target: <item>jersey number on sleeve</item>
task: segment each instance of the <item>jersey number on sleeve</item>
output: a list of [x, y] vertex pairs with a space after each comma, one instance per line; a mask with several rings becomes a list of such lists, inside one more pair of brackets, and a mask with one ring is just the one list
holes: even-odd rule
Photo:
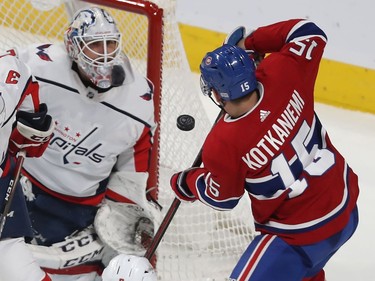
[[302, 56], [307, 47], [307, 50], [305, 56], [305, 57], [307, 60], [311, 60], [312, 58], [311, 56], [313, 48], [314, 48], [318, 45], [317, 44], [314, 40], [311, 41], [308, 39], [304, 41], [298, 41], [294, 42], [295, 45], [299, 47], [299, 49], [296, 49], [292, 47], [289, 50], [293, 53], [299, 56]]

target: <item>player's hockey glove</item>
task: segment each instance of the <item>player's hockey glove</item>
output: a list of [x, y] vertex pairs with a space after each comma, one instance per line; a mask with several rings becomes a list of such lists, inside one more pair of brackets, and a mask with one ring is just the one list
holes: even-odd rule
[[186, 170], [185, 170], [175, 174], [171, 177], [170, 182], [172, 189], [176, 195], [178, 199], [182, 200], [183, 201], [195, 201], [196, 199], [195, 197], [190, 190], [186, 182], [188, 173], [195, 168], [191, 168]]
[[237, 27], [232, 31], [232, 32], [228, 34], [224, 41], [224, 44], [237, 45], [240, 41], [246, 37], [245, 35], [246, 31], [245, 27], [241, 26]]
[[16, 120], [15, 125], [10, 137], [9, 145], [8, 149], [11, 155], [15, 155], [21, 150], [25, 150], [27, 157], [40, 157], [48, 146], [50, 140], [53, 133], [54, 127], [54, 123], [51, 116], [47, 114], [47, 104], [41, 104], [39, 112], [34, 113], [22, 111], [18, 111], [16, 115]]
[[264, 59], [265, 55], [257, 52], [253, 50], [249, 50], [245, 48], [244, 42], [241, 42], [241, 44], [239, 44], [241, 40], [242, 40], [248, 37], [252, 32], [248, 34], [246, 34], [246, 30], [244, 26], [240, 26], [236, 28], [230, 33], [229, 33], [224, 41], [224, 44], [228, 44], [238, 46], [245, 49], [249, 56], [253, 59], [256, 66], [256, 68], [263, 59]]

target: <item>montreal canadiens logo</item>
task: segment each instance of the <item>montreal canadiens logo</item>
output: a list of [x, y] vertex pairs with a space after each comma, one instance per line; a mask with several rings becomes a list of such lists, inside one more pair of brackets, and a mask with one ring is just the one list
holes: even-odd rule
[[205, 60], [205, 64], [208, 65], [210, 65], [212, 61], [212, 57], [210, 56], [208, 56]]

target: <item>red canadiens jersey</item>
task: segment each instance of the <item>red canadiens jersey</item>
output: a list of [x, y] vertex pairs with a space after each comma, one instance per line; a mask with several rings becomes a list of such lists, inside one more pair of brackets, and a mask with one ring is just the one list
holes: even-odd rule
[[226, 115], [217, 123], [207, 137], [203, 149], [203, 167], [188, 173], [187, 183], [195, 197], [204, 203], [218, 210], [229, 210], [235, 207], [242, 196], [246, 193], [250, 197], [256, 229], [263, 233], [277, 234], [291, 244], [309, 244], [326, 238], [342, 229], [347, 222], [349, 215], [355, 206], [359, 191], [357, 177], [348, 165], [342, 155], [335, 149], [314, 110], [314, 86], [320, 62], [327, 40], [325, 33], [313, 23], [303, 20], [291, 20], [256, 29], [245, 41], [246, 49], [252, 49], [260, 53], [271, 53], [262, 62], [256, 70], [260, 99], [254, 108], [241, 117], [234, 119]]

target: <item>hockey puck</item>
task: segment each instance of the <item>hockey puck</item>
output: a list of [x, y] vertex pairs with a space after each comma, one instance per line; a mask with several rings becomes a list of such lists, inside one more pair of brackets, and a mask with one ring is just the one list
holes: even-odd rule
[[185, 114], [184, 115], [180, 115], [177, 119], [177, 127], [181, 130], [185, 131], [189, 131], [193, 129], [195, 126], [195, 121], [193, 117], [189, 115]]

